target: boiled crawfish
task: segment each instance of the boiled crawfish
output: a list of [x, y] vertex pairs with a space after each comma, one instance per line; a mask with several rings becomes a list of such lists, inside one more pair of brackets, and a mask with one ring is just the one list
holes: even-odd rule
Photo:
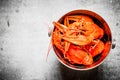
[[89, 17], [84, 15], [75, 15], [71, 16], [66, 16], [64, 20], [64, 23], [62, 24], [58, 22], [53, 22], [54, 27], [55, 26], [52, 37], [53, 42], [54, 46], [56, 46], [63, 54], [65, 59], [66, 59], [72, 64], [76, 64], [91, 65], [93, 62], [93, 57], [94, 57], [99, 54], [104, 50], [104, 44], [101, 40], [102, 36], [103, 38], [104, 33], [103, 29], [98, 26], [98, 25], [93, 22], [92, 18]]

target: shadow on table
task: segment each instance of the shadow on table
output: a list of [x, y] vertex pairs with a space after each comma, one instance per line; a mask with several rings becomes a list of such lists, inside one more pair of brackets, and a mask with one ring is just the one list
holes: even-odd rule
[[59, 65], [60, 69], [60, 73], [62, 77], [62, 80], [97, 80], [98, 72], [98, 67], [91, 70], [85, 71], [79, 71], [70, 69], [60, 63]]

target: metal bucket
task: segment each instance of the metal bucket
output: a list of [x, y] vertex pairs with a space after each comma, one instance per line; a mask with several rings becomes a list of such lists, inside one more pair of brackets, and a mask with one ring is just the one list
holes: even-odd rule
[[101, 16], [96, 13], [92, 11], [86, 10], [74, 10], [72, 11], [67, 13], [61, 17], [58, 21], [59, 23], [63, 23], [63, 19], [64, 21], [65, 16], [74, 15], [84, 15], [88, 16], [92, 18], [94, 22], [95, 23], [104, 30], [104, 35], [102, 39], [103, 43], [104, 41], [105, 47], [105, 48], [103, 52], [99, 55], [94, 58], [94, 62], [93, 64], [88, 66], [84, 65], [76, 65], [72, 64], [69, 62], [64, 58], [63, 54], [61, 54], [61, 53], [53, 44], [53, 49], [59, 61], [64, 65], [71, 69], [78, 70], [87, 70], [92, 69], [100, 65], [105, 59], [108, 55], [113, 45], [113, 49], [115, 46], [115, 44], [113, 44], [112, 37], [111, 33], [112, 34], [110, 29], [107, 23]]

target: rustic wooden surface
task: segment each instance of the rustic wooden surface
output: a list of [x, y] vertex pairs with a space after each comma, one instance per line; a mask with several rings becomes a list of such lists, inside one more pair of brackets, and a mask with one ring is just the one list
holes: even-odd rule
[[[120, 1], [118, 0], [0, 0], [0, 80], [120, 80], [120, 28]], [[63, 15], [68, 12], [72, 10], [76, 10], [77, 9], [86, 9], [91, 10], [99, 14], [100, 15], [106, 20], [109, 25], [112, 32], [113, 40], [114, 38], [116, 42], [116, 46], [115, 49], [111, 49], [110, 53], [106, 59], [103, 64], [102, 64], [98, 67], [92, 70], [88, 71], [74, 71], [63, 66], [57, 59], [52, 49], [48, 58], [48, 60], [46, 63], [46, 54], [48, 46], [50, 39], [48, 36], [48, 31], [47, 26], [51, 26], [52, 28], [52, 21], [56, 21]]]

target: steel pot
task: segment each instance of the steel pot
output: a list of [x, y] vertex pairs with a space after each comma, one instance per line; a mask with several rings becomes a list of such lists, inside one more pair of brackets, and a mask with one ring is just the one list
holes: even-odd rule
[[114, 42], [116, 41], [113, 41], [112, 37], [111, 33], [112, 35], [109, 25], [107, 23], [101, 16], [94, 12], [89, 10], [74, 10], [72, 11], [71, 11], [62, 16], [58, 21], [58, 22], [62, 23], [65, 17], [65, 16], [74, 15], [82, 15], [80, 14], [85, 15], [91, 17], [96, 24], [104, 30], [104, 35], [102, 39], [102, 41], [103, 41], [105, 45], [105, 49], [104, 50], [100, 55], [95, 57], [94, 59], [94, 63], [93, 64], [88, 66], [82, 65], [74, 65], [70, 63], [65, 59], [64, 58], [63, 56], [55, 46], [53, 44], [53, 49], [59, 61], [64, 65], [71, 69], [78, 70], [87, 70], [92, 69], [100, 65], [105, 59], [108, 55], [111, 49], [111, 48], [115, 48], [115, 44]]

